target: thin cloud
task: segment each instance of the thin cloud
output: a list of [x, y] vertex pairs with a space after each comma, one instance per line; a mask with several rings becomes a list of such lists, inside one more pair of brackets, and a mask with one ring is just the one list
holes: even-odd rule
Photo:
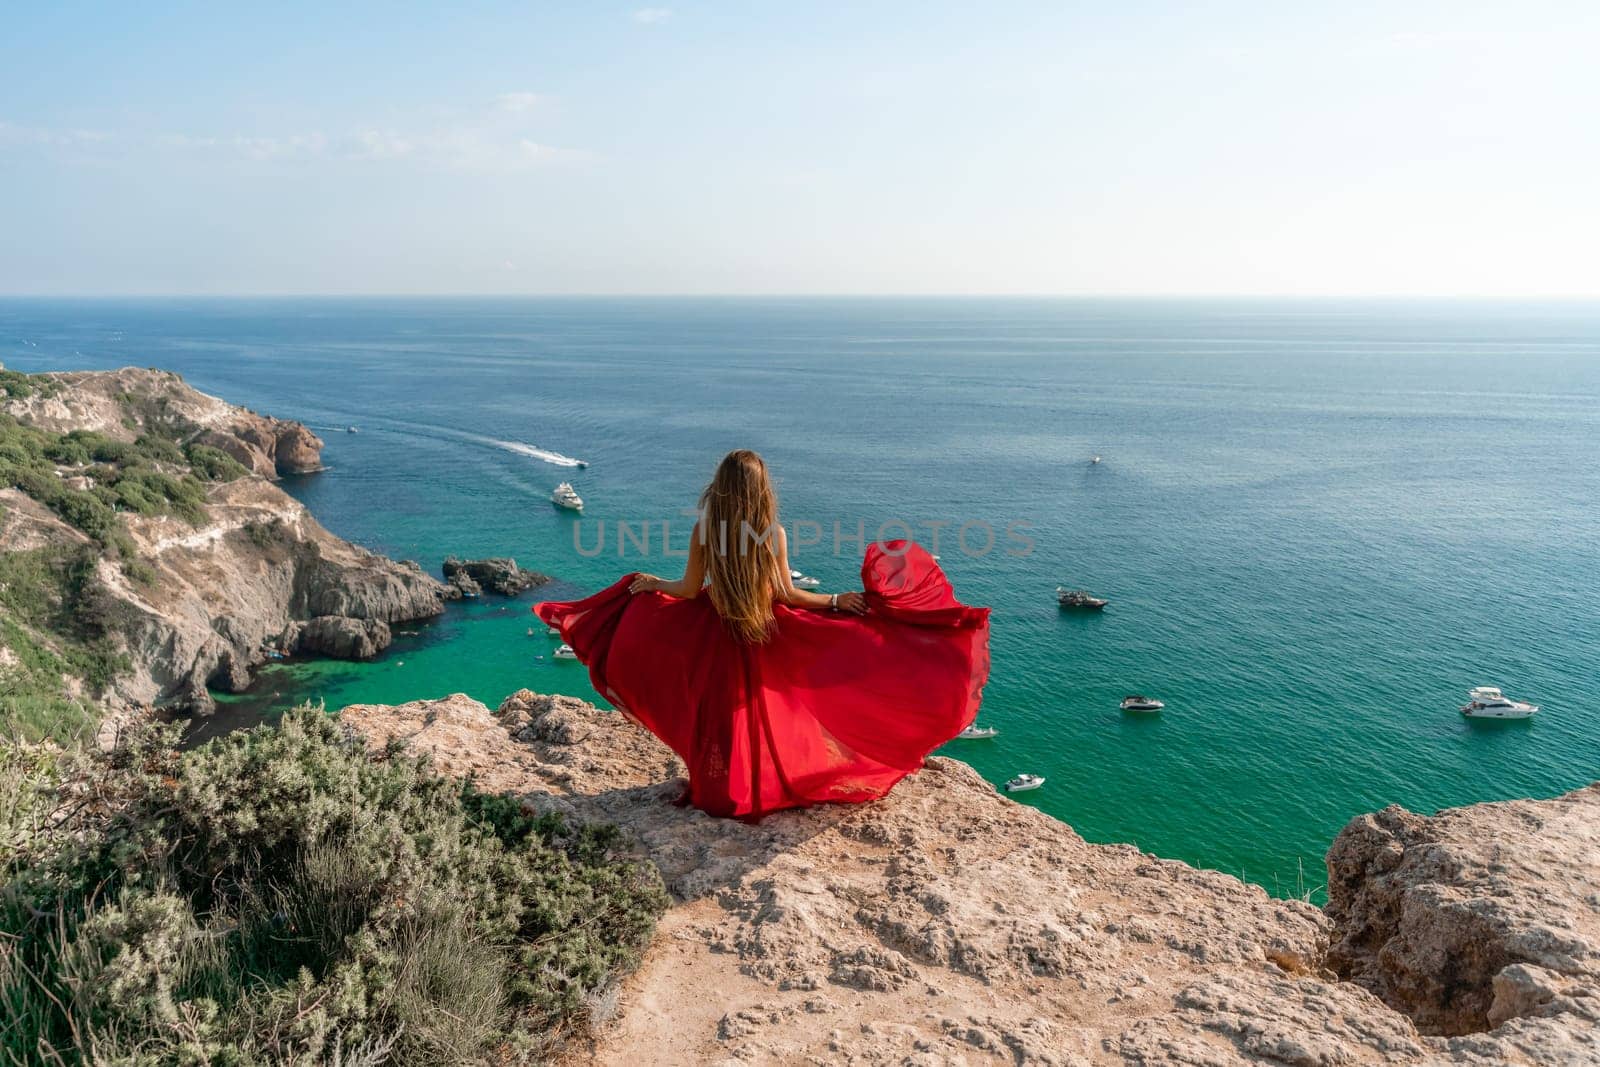
[[238, 133], [217, 135], [179, 132], [123, 133], [33, 127], [0, 120], [0, 150], [36, 150], [62, 152], [93, 145], [97, 153], [129, 157], [152, 152], [196, 158], [234, 159], [255, 162], [293, 163], [319, 160], [382, 165], [404, 165], [477, 174], [511, 173], [591, 159], [586, 150], [547, 144], [528, 137], [522, 123], [501, 118], [506, 98], [539, 100], [536, 94], [522, 93], [498, 97], [496, 112], [450, 125], [419, 130], [362, 127], [335, 134], [317, 131], [272, 135]]
[[633, 20], [637, 23], [648, 25], [660, 24], [668, 20], [672, 14], [671, 9], [656, 7], [636, 9], [632, 14]]
[[496, 98], [496, 105], [500, 111], [515, 113], [521, 113], [529, 111], [543, 103], [545, 98], [539, 94], [524, 91], [503, 93]]

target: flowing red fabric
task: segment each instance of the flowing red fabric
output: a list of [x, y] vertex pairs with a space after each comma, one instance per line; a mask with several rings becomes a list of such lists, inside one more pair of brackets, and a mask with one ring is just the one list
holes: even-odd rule
[[860, 802], [883, 796], [930, 752], [975, 721], [989, 668], [989, 609], [961, 605], [936, 561], [915, 543], [896, 541], [869, 546], [861, 570], [869, 611], [863, 616], [775, 606], [776, 625], [765, 644], [741, 643], [724, 625], [707, 595], [684, 600], [659, 593], [629, 594], [631, 575], [581, 601], [539, 603], [534, 612], [558, 630], [588, 668], [596, 691], [671, 747], [689, 768], [691, 803], [713, 815], [755, 818], [773, 810], [827, 802]]

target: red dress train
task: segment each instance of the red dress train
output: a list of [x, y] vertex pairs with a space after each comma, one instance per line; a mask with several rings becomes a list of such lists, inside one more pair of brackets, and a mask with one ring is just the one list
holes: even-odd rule
[[899, 541], [870, 545], [861, 569], [869, 612], [860, 616], [775, 606], [776, 625], [765, 644], [745, 644], [729, 634], [707, 595], [684, 600], [659, 593], [629, 594], [630, 575], [582, 601], [538, 603], [534, 611], [559, 631], [589, 669], [595, 689], [622, 712], [647, 728], [682, 758], [689, 769], [691, 803], [712, 815], [757, 818], [769, 811], [824, 802], [860, 802], [883, 796], [930, 752], [975, 721], [989, 667], [989, 609], [962, 605], [933, 557], [916, 544]]

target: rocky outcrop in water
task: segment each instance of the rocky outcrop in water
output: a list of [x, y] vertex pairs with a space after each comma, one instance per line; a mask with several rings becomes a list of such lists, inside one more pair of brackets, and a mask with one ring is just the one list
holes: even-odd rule
[[292, 627], [292, 640], [284, 642], [291, 648], [303, 654], [324, 655], [336, 658], [357, 660], [372, 659], [392, 642], [391, 628], [382, 620], [338, 615], [322, 615]]
[[521, 569], [513, 558], [492, 558], [477, 560], [462, 560], [452, 556], [444, 561], [442, 568], [446, 583], [456, 596], [479, 596], [485, 588], [505, 596], [515, 596], [527, 589], [536, 587], [551, 580], [547, 574]]
[[[1064, 824], [1001, 796], [965, 764], [937, 757], [880, 803], [775, 813], [753, 826], [674, 806], [684, 768], [667, 749], [623, 718], [570, 698], [522, 692], [507, 699], [497, 713], [462, 695], [398, 706], [358, 705], [343, 710], [344, 723], [378, 747], [395, 737], [428, 754], [445, 773], [475, 777], [481, 788], [522, 795], [531, 809], [620, 824], [660, 868], [676, 898], [639, 973], [624, 988], [619, 1022], [572, 1062], [631, 1063], [1079, 1064], [1288, 1065], [1597, 1063], [1587, 980], [1572, 978], [1538, 1008], [1469, 1036], [1428, 1036], [1412, 1021], [1422, 1002], [1401, 1011], [1329, 968], [1352, 929], [1349, 914], [1272, 898], [1254, 885], [1119, 846], [1088, 844]], [[1500, 896], [1537, 880], [1541, 863], [1587, 848], [1594, 855], [1594, 790], [1499, 816], [1545, 825], [1540, 842], [1513, 835], [1507, 847], [1537, 846], [1509, 869]], [[1565, 890], [1527, 898], [1526, 918], [1558, 928], [1577, 906], [1593, 911], [1600, 881], [1580, 864]], [[1532, 969], [1558, 963], [1552, 951], [1497, 974], [1507, 1007], [1540, 999]], [[1343, 892], [1366, 881], [1335, 849]]]
[[[204, 517], [198, 520], [160, 513], [117, 512], [125, 536], [115, 555], [102, 551], [92, 576], [95, 622], [126, 661], [103, 696], [110, 709], [158, 706], [205, 712], [214, 704], [207, 689], [241, 690], [273, 649], [368, 659], [389, 643], [389, 625], [442, 613], [445, 588], [414, 564], [399, 564], [335, 537], [269, 479], [281, 473], [319, 469], [321, 442], [300, 424], [252, 413], [196, 391], [168, 372], [127, 368], [111, 372], [79, 372], [34, 376], [53, 384], [0, 402], [0, 410], [27, 426], [58, 433], [87, 429], [125, 443], [153, 434], [182, 447], [206, 443], [231, 455], [253, 473], [204, 484]], [[0, 489], [0, 551], [13, 552], [48, 546], [100, 546], [19, 489]], [[154, 473], [187, 476], [187, 469], [156, 461]]]

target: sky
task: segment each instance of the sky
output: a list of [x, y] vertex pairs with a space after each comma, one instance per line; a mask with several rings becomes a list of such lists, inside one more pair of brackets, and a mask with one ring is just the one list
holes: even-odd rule
[[65, 3], [0, 8], [0, 294], [1200, 294], [1600, 297], [1600, 3], [1572, 2], [1048, 2], [677, 3], [649, 6], [572, 3]]

